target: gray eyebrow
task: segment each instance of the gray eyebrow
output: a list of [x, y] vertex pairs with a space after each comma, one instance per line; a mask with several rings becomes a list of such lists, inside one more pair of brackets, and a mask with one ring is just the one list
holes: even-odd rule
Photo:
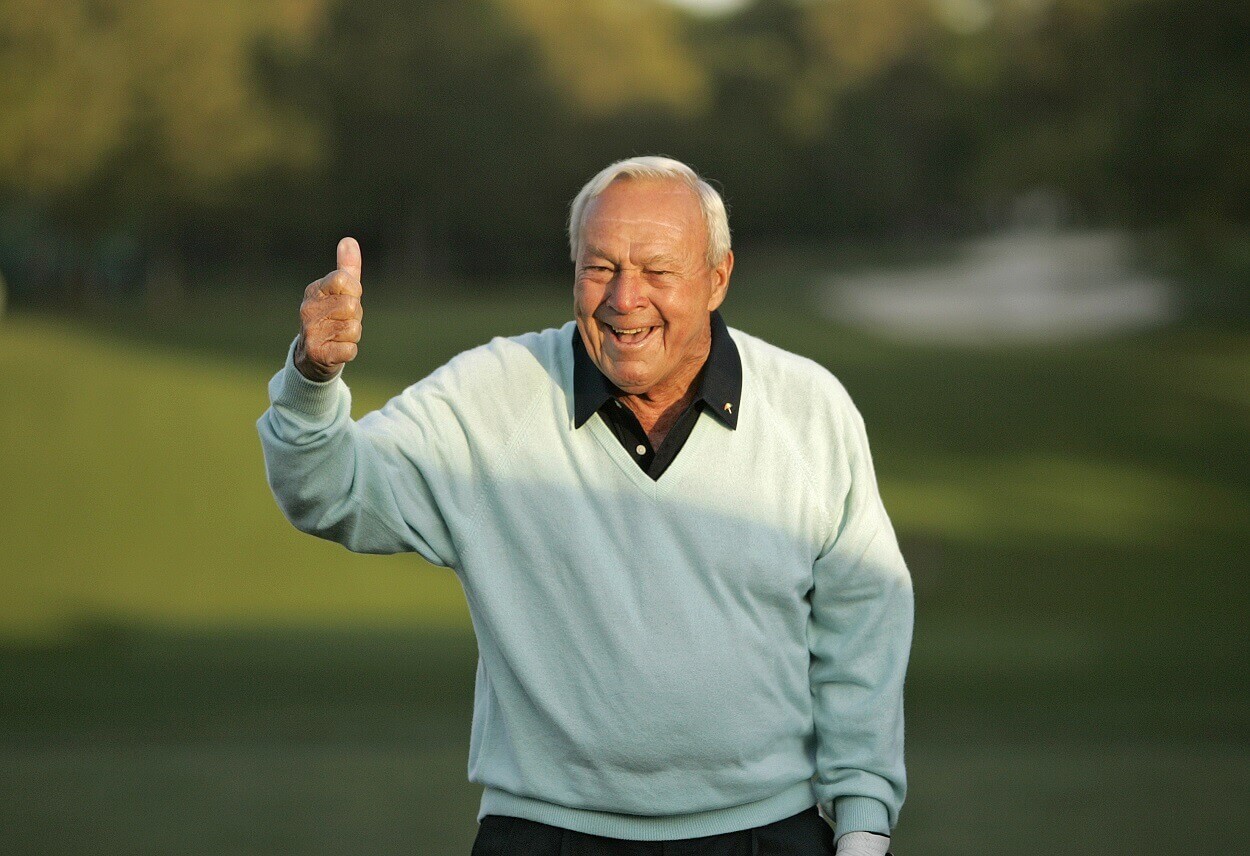
[[[667, 270], [681, 267], [680, 259], [670, 253], [659, 253], [643, 259], [643, 266], [649, 269], [659, 268]], [[579, 263], [586, 257], [599, 258], [616, 263], [611, 255], [598, 246], [587, 244], [583, 248]]]
[[589, 245], [585, 245], [583, 249], [583, 255], [593, 256], [604, 259], [610, 259], [611, 257], [603, 250], [597, 246]]
[[666, 268], [679, 267], [680, 261], [677, 257], [670, 254], [658, 254], [644, 260], [647, 267], [660, 266]]

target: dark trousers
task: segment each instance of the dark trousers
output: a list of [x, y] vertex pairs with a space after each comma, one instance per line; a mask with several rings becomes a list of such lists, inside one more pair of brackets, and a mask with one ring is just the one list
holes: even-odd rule
[[790, 817], [756, 828], [703, 837], [663, 841], [633, 841], [586, 834], [526, 819], [499, 815], [487, 815], [482, 818], [471, 856], [833, 856], [835, 849], [832, 829], [814, 806]]

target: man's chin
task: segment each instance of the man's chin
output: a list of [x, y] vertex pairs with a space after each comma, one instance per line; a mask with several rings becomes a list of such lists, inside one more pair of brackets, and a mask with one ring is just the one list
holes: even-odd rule
[[647, 392], [651, 388], [651, 384], [637, 380], [614, 379], [610, 377], [609, 379], [617, 388], [626, 393], [632, 395], [641, 395]]
[[635, 395], [642, 395], [651, 388], [653, 382], [649, 377], [640, 375], [634, 372], [622, 372], [613, 370], [604, 372], [605, 376], [619, 389], [628, 394]]

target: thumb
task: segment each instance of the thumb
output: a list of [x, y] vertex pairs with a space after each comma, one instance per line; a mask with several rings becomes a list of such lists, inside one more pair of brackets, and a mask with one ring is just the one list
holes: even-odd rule
[[361, 270], [362, 260], [360, 247], [355, 238], [345, 237], [337, 244], [337, 268], [352, 275], [359, 281], [361, 277]]

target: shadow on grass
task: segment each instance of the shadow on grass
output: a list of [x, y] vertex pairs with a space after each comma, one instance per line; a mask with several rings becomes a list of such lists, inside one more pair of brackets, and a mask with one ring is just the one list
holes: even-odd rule
[[6, 853], [469, 853], [480, 790], [465, 779], [476, 650], [473, 636], [455, 632], [297, 631], [181, 632], [95, 622], [56, 645], [0, 649], [0, 828], [5, 829]]
[[[191, 632], [94, 622], [57, 645], [0, 648], [0, 820], [8, 852], [50, 854], [220, 853], [327, 854], [469, 854], [480, 790], [465, 780], [476, 644], [465, 632], [342, 630]], [[1205, 794], [1232, 796], [1250, 786], [1244, 689], [1219, 705], [1218, 687], [1187, 701], [1166, 685], [1189, 662], [1203, 682], [1219, 675], [1190, 658], [1201, 646], [1165, 651], [1142, 649], [1141, 640], [1102, 638], [1072, 626], [944, 623], [921, 618], [908, 689], [908, 757], [912, 787], [896, 838], [897, 850], [930, 854], [1050, 852], [1082, 836], [1106, 836], [1109, 854], [1164, 854], [1200, 830], [1217, 846], [1233, 845], [1248, 830]], [[1187, 813], [1170, 828], [1160, 829], [1155, 813], [1164, 798]]]

